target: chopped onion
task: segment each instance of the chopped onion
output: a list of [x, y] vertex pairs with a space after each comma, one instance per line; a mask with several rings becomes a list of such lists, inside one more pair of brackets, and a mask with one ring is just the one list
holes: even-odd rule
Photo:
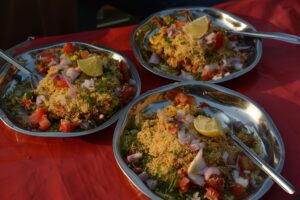
[[51, 66], [59, 70], [66, 69], [68, 68], [68, 65], [65, 65], [59, 64], [57, 65]]
[[137, 153], [127, 156], [127, 161], [130, 162], [136, 161], [138, 159], [142, 157], [142, 153]]
[[84, 88], [84, 87], [90, 90], [94, 90], [95, 89], [94, 80], [95, 79], [91, 79], [89, 80], [88, 79], [84, 80], [84, 81], [81, 85], [82, 88]]
[[188, 115], [185, 116], [185, 121], [189, 124], [193, 122], [195, 118], [193, 115], [188, 114]]
[[226, 72], [224, 75], [225, 77], [231, 74], [230, 72]]
[[65, 74], [70, 82], [72, 82], [79, 76], [80, 72], [79, 72], [74, 68], [69, 68], [65, 70]]
[[239, 171], [237, 170], [233, 170], [232, 172], [232, 176], [234, 180], [238, 178], [239, 176]]
[[226, 151], [224, 151], [222, 155], [222, 158], [225, 163], [227, 162], [229, 155], [230, 154]]
[[228, 59], [228, 61], [229, 65], [233, 67], [237, 70], [241, 70], [243, 66], [243, 63], [242, 65], [241, 61], [239, 57], [235, 57]]
[[218, 80], [222, 78], [222, 74], [216, 74], [218, 75], [214, 75], [212, 79], [213, 80]]
[[36, 99], [36, 105], [39, 106], [43, 103], [46, 99], [44, 95], [38, 95]]
[[157, 180], [149, 179], [145, 181], [147, 182], [146, 183], [148, 187], [152, 190], [156, 188], [157, 184]]
[[55, 65], [59, 64], [58, 63], [58, 60], [56, 58], [52, 58], [48, 65], [49, 67]]
[[191, 144], [190, 147], [191, 151], [194, 152], [198, 151], [200, 149], [198, 145], [199, 144]]
[[244, 187], [245, 189], [249, 184], [249, 180], [242, 177], [237, 177], [239, 178], [235, 179], [235, 182], [240, 185]]
[[82, 123], [81, 121], [80, 127], [83, 129], [88, 129], [90, 125], [91, 124], [87, 121], [83, 121]]
[[195, 139], [196, 140], [192, 140], [191, 143], [192, 144], [196, 144], [200, 142], [199, 140]]
[[211, 176], [212, 175], [216, 174], [217, 175], [221, 174], [220, 173], [219, 169], [216, 167], [209, 167], [205, 169], [204, 170], [204, 174], [205, 180], [208, 180]]
[[179, 76], [180, 77], [181, 77], [188, 80], [194, 80], [194, 78], [192, 74], [183, 70], [181, 70], [181, 72]]
[[150, 58], [148, 62], [154, 64], [159, 64], [160, 63], [160, 59], [157, 54], [153, 53], [152, 53]]
[[192, 141], [192, 137], [191, 136], [186, 134], [185, 132], [185, 128], [181, 128], [178, 132], [178, 138], [180, 143], [183, 144], [188, 144]]
[[212, 32], [213, 33], [208, 34], [205, 38], [207, 44], [209, 44], [213, 43], [216, 39], [216, 33]]
[[180, 120], [184, 118], [185, 114], [185, 110], [181, 109], [180, 108], [177, 112], [176, 117], [179, 121]]
[[192, 197], [191, 200], [201, 200], [201, 197], [199, 196], [199, 192], [195, 192]]
[[204, 148], [205, 147], [205, 143], [201, 142], [203, 143], [197, 142], [199, 143], [192, 143], [194, 140], [191, 142], [190, 148], [192, 152], [194, 152]]
[[148, 180], [150, 178], [148, 174], [146, 173], [148, 172], [143, 172], [138, 175], [140, 179], [144, 182]]
[[72, 64], [71, 60], [69, 58], [66, 54], [62, 54], [60, 57], [60, 65], [67, 65], [68, 66]]
[[215, 63], [213, 64], [205, 65], [203, 70], [206, 71], [213, 71], [217, 69], [219, 65]]
[[171, 26], [167, 29], [167, 33], [169, 38], [173, 38], [176, 34], [176, 29], [173, 25]]

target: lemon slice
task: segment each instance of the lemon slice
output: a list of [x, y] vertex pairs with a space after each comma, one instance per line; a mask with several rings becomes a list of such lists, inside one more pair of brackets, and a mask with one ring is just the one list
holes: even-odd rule
[[209, 19], [205, 16], [202, 16], [189, 23], [184, 26], [184, 30], [192, 36], [192, 37], [197, 39], [202, 37], [208, 30], [209, 23]]
[[201, 115], [198, 115], [194, 120], [194, 126], [197, 131], [201, 134], [210, 137], [214, 137], [221, 136], [223, 133], [222, 128], [219, 121], [215, 118], [212, 118]]
[[77, 60], [78, 67], [80, 68], [82, 72], [89, 76], [95, 77], [99, 76], [103, 74], [103, 69], [102, 62], [100, 58], [101, 57], [96, 56], [92, 56], [85, 59], [83, 59]]

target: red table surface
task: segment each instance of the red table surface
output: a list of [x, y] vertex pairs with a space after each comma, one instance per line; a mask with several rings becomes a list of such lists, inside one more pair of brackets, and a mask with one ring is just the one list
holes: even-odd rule
[[[72, 138], [42, 138], [27, 136], [13, 131], [0, 122], [0, 199], [127, 199], [143, 199], [147, 198], [129, 182], [116, 163], [112, 148], [112, 140], [115, 124], [97, 133], [82, 137]], [[285, 145], [285, 163], [282, 173], [296, 188], [300, 188], [300, 164], [299, 160], [300, 150], [300, 125], [299, 121], [300, 113], [300, 46], [277, 41], [263, 40], [263, 56], [255, 69], [243, 76], [222, 85], [237, 91], [251, 98], [263, 107], [269, 114], [277, 126]], [[246, 20], [262, 31], [276, 31], [300, 35], [300, 0], [244, 0], [242, 1], [232, 1], [215, 7], [232, 13]], [[81, 41], [99, 44], [116, 50], [130, 58], [136, 65], [142, 81], [142, 92], [173, 82], [152, 74], [143, 68], [135, 59], [130, 46], [130, 34], [135, 26], [128, 27], [114, 28], [36, 39], [27, 47], [19, 50], [22, 51], [52, 43], [70, 41]], [[293, 199], [287, 194], [275, 184], [262, 199]]]

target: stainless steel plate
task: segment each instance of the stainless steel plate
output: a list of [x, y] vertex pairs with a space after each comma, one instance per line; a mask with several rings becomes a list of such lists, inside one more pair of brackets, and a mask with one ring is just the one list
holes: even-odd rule
[[[272, 166], [275, 170], [279, 172], [282, 170], [284, 162], [284, 145], [279, 132], [268, 114], [258, 105], [250, 99], [238, 93], [226, 88], [219, 86], [205, 83], [201, 83], [193, 81], [177, 83], [164, 86], [145, 93], [133, 101], [128, 107], [118, 122], [114, 133], [113, 142], [113, 148], [115, 157], [121, 169], [131, 182], [141, 191], [151, 199], [159, 199], [161, 198], [151, 191], [139, 178], [126, 164], [121, 155], [120, 150], [121, 139], [124, 131], [128, 123], [129, 116], [139, 112], [143, 112], [152, 113], [169, 104], [167, 100], [161, 100], [161, 94], [167, 91], [178, 88], [183, 89], [190, 95], [195, 97], [197, 103], [202, 102], [206, 102], [211, 106], [223, 111], [233, 120], [242, 122], [248, 130], [254, 133], [258, 138], [263, 150], [261, 157]], [[273, 183], [271, 179], [267, 177], [260, 187], [255, 190], [251, 191], [247, 199], [258, 199], [264, 195], [269, 189]]]
[[[150, 52], [147, 50], [149, 38], [158, 31], [158, 26], [151, 26], [151, 21], [156, 17], [162, 17], [168, 15], [174, 16], [174, 17], [179, 19], [182, 18], [182, 13], [187, 12], [191, 12], [192, 16], [195, 18], [206, 15], [211, 19], [213, 23], [227, 30], [231, 30], [240, 31], [244, 30], [251, 31], [257, 31], [252, 25], [240, 18], [229, 13], [216, 9], [212, 8], [200, 7], [182, 7], [184, 8], [179, 8], [164, 10], [153, 14], [143, 21], [140, 25], [136, 27], [131, 36], [131, 45], [135, 56], [142, 66], [151, 72], [159, 76], [169, 79], [178, 81], [182, 81], [187, 80], [182, 77], [174, 75], [169, 74], [158, 69], [157, 69], [156, 65], [148, 63], [149, 57]], [[253, 69], [259, 61], [261, 57], [262, 53], [262, 44], [260, 40], [248, 38], [247, 43], [252, 48], [247, 53], [249, 57], [246, 62], [246, 65], [243, 69], [217, 80], [203, 81], [199, 82], [219, 83], [223, 82], [239, 77]]]
[[[0, 104], [0, 118], [6, 125], [15, 130], [22, 133], [35, 136], [48, 137], [69, 137], [80, 136], [90, 134], [101, 130], [109, 126], [116, 121], [119, 117], [123, 109], [122, 109], [117, 112], [109, 119], [97, 127], [92, 129], [87, 130], [78, 132], [67, 133], [57, 132], [35, 132], [23, 129], [13, 117], [7, 113], [6, 109], [2, 107], [2, 104]], [[28, 78], [25, 74], [20, 71], [12, 72], [10, 67], [11, 66], [7, 64], [0, 67], [0, 98], [1, 98], [10, 91], [18, 84], [23, 84], [28, 82]], [[126, 58], [122, 55], [112, 50], [106, 48], [85, 43], [77, 42], [72, 43], [79, 47], [84, 47], [92, 50], [96, 52], [100, 52], [105, 53], [114, 60], [126, 62], [125, 63], [130, 68], [131, 76], [135, 81], [136, 83], [136, 92], [135, 97], [139, 96], [141, 88], [141, 83], [139, 75], [134, 65]], [[39, 52], [48, 49], [58, 47], [62, 47], [66, 43], [57, 44], [37, 49], [32, 50], [21, 54], [21, 55], [16, 56], [16, 59], [23, 63], [23, 65], [32, 71], [35, 71], [35, 60], [34, 55]]]

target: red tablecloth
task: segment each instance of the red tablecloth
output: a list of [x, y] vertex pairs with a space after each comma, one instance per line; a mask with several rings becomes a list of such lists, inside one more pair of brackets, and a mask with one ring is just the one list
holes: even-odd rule
[[[114, 158], [112, 147], [112, 138], [115, 125], [97, 133], [83, 137], [62, 139], [52, 138], [40, 138], [27, 136], [13, 131], [0, 122], [0, 199], [7, 199], [131, 199], [142, 199], [146, 197], [130, 184], [119, 168]], [[256, 68], [242, 77], [223, 84], [223, 85], [248, 96], [261, 105], [269, 113], [279, 130], [285, 145], [285, 162], [282, 174], [293, 183], [296, 188], [300, 188], [300, 164], [299, 160], [300, 150], [300, 56], [300, 46], [275, 41], [263, 40], [263, 56]], [[243, 18], [253, 24], [258, 30], [284, 32], [300, 35], [300, 0], [294, 0], [236, 0], [218, 6], [216, 7], [225, 10]], [[153, 75], [141, 67], [136, 61], [130, 47], [130, 35], [134, 26], [106, 29], [60, 36], [35, 39], [29, 47], [21, 49], [21, 51], [47, 44], [65, 41], [82, 41], [100, 44], [119, 51], [129, 57], [136, 65], [141, 76], [143, 92], [171, 82], [171, 81]], [[293, 199], [275, 184], [264, 197], [264, 199]]]

